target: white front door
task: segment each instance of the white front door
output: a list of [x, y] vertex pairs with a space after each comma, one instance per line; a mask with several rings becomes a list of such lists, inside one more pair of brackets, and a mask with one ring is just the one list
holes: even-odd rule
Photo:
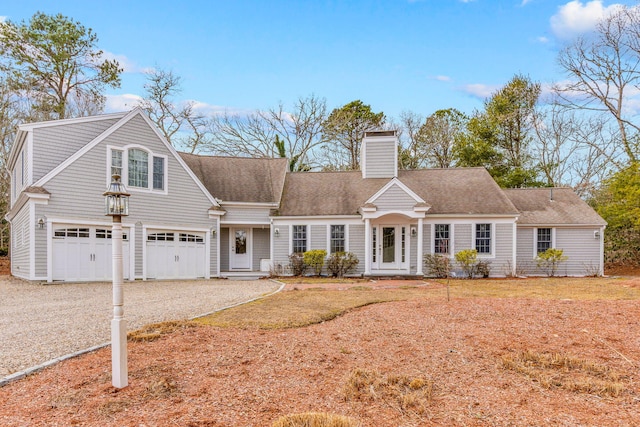
[[230, 270], [250, 270], [252, 266], [251, 245], [251, 228], [231, 228], [229, 241], [230, 245]]
[[372, 269], [384, 271], [408, 270], [408, 250], [409, 246], [408, 233], [408, 226], [404, 225], [379, 225], [373, 227], [372, 252]]

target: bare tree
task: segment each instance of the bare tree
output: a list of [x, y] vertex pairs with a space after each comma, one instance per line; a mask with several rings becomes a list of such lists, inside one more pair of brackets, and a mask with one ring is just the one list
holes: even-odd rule
[[558, 104], [551, 104], [545, 109], [537, 112], [534, 124], [535, 136], [533, 146], [533, 154], [537, 161], [541, 172], [547, 185], [554, 186], [571, 186], [579, 195], [586, 196], [591, 194], [597, 185], [609, 171], [612, 164], [609, 153], [614, 140], [608, 131], [605, 120], [601, 117], [586, 117], [576, 114], [575, 110], [568, 109]]
[[621, 7], [618, 11], [602, 20], [598, 25], [594, 33], [577, 38], [573, 43], [559, 53], [559, 63], [570, 79], [569, 83], [556, 86], [556, 90], [567, 106], [584, 110], [606, 113], [615, 120], [619, 136], [617, 149], [610, 153], [614, 158], [621, 149], [630, 161], [637, 161], [640, 148], [637, 137], [640, 125], [633, 120], [634, 115], [631, 111], [630, 96], [640, 88], [640, 7]]
[[174, 98], [182, 92], [181, 83], [181, 77], [174, 74], [171, 70], [153, 69], [147, 73], [147, 82], [144, 87], [145, 95], [139, 104], [147, 113], [151, 119], [157, 126], [167, 141], [176, 147], [193, 153], [197, 151], [210, 140], [210, 131], [209, 120], [203, 115], [196, 112], [193, 102], [185, 102], [177, 103]]
[[215, 123], [213, 127], [214, 139], [208, 146], [211, 152], [228, 155], [260, 157], [277, 157], [284, 156], [290, 159], [290, 170], [295, 171], [304, 171], [317, 165], [315, 154], [317, 148], [326, 141], [323, 131], [323, 125], [327, 117], [326, 99], [311, 95], [307, 97], [300, 97], [294, 104], [292, 110], [288, 112], [282, 102], [275, 108], [264, 111], [257, 111], [246, 116], [225, 114], [214, 119]]
[[418, 169], [425, 166], [425, 159], [423, 151], [420, 148], [420, 144], [418, 136], [424, 117], [411, 111], [403, 111], [400, 115], [400, 123], [398, 127], [398, 133], [400, 144], [399, 150], [398, 165], [399, 169]]

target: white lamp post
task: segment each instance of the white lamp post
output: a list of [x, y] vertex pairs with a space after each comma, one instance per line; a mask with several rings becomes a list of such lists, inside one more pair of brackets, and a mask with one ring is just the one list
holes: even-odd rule
[[112, 236], [112, 265], [113, 299], [114, 316], [111, 322], [112, 371], [112, 385], [117, 388], [122, 388], [128, 386], [127, 349], [127, 341], [126, 322], [124, 318], [123, 301], [123, 267], [122, 244], [122, 231], [121, 216], [128, 216], [128, 194], [124, 185], [120, 181], [120, 175], [113, 175], [111, 183], [105, 193], [105, 215], [113, 217]]

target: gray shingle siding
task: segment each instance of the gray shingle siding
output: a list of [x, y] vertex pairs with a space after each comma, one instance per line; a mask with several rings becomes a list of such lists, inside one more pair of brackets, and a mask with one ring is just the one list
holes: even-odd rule
[[364, 163], [365, 168], [364, 173], [366, 178], [380, 178], [391, 177], [395, 176], [397, 156], [394, 140], [385, 139], [381, 141], [369, 140], [363, 143], [364, 152], [366, 157]]
[[229, 262], [229, 235], [230, 231], [229, 228], [223, 227], [225, 228], [221, 228], [220, 235], [220, 267], [221, 271], [229, 271], [230, 267]]
[[269, 228], [253, 228], [253, 252], [252, 269], [255, 271], [260, 271], [261, 263], [261, 259], [270, 259], [270, 232]]
[[309, 226], [310, 230], [310, 245], [308, 245], [308, 250], [327, 250], [327, 225], [324, 224], [320, 225], [314, 225]]
[[275, 227], [279, 229], [279, 237], [274, 237], [274, 241], [273, 245], [274, 249], [274, 258], [273, 262], [276, 267], [279, 265], [283, 268], [287, 268], [289, 264], [290, 247], [289, 243], [290, 237], [290, 227], [287, 225], [279, 225]]
[[259, 209], [253, 208], [225, 207], [226, 212], [222, 219], [226, 224], [237, 223], [241, 224], [246, 223], [260, 223], [269, 224], [269, 216], [270, 208], [263, 208]]
[[412, 211], [414, 206], [416, 205], [416, 201], [401, 188], [396, 185], [392, 185], [388, 190], [374, 201], [374, 203], [377, 207], [379, 211], [402, 210], [407, 210]]
[[513, 224], [505, 223], [498, 223], [494, 225], [495, 235], [495, 258], [491, 260], [490, 269], [491, 276], [502, 276], [506, 275], [510, 272], [514, 262], [513, 257]]
[[71, 124], [62, 126], [56, 126], [37, 128], [33, 130], [33, 182], [35, 182], [94, 139], [111, 126], [118, 122], [118, 118], [93, 121], [86, 123]]
[[[35, 276], [39, 278], [47, 278], [47, 231], [46, 226], [42, 229], [34, 229], [35, 237]], [[35, 206], [35, 215], [36, 221], [44, 216], [44, 210], [45, 206], [37, 204]]]
[[29, 205], [27, 202], [14, 218], [11, 224], [11, 269], [13, 274], [20, 277], [26, 278], [30, 278], [30, 264], [29, 245], [31, 229], [29, 222], [30, 217], [29, 212]]
[[357, 257], [359, 261], [359, 263], [355, 271], [354, 271], [349, 274], [354, 275], [359, 275], [364, 273], [365, 267], [365, 228], [364, 224], [349, 224], [349, 251], [354, 253]]

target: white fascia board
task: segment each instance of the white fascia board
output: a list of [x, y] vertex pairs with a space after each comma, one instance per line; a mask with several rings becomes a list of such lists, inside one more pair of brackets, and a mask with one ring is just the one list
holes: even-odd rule
[[257, 209], [272, 208], [276, 208], [280, 205], [276, 202], [270, 203], [272, 202], [244, 202], [224, 201], [220, 201], [220, 206], [225, 207], [232, 207], [253, 208]]
[[414, 219], [426, 218], [426, 212], [424, 211], [420, 212], [416, 211], [392, 210], [384, 210], [386, 211], [366, 212], [362, 212], [362, 219], [377, 219], [385, 216], [392, 215], [399, 215]]
[[42, 186], [56, 176], [62, 171], [97, 145], [104, 140], [114, 132], [121, 127], [133, 117], [141, 111], [139, 108], [135, 108], [128, 113], [112, 126], [107, 129], [79, 150], [33, 184], [35, 186]]
[[388, 189], [394, 185], [398, 186], [406, 193], [416, 201], [416, 203], [427, 203], [419, 196], [403, 183], [396, 177], [394, 177], [384, 186], [369, 199], [364, 204], [370, 203], [375, 204], [375, 200], [385, 193]]
[[142, 229], [146, 231], [149, 230], [164, 230], [181, 232], [182, 231], [199, 232], [203, 232], [205, 233], [210, 231], [211, 227], [206, 228], [200, 227], [185, 227], [181, 225], [163, 225], [145, 224]]
[[550, 223], [528, 224], [523, 224], [517, 223], [518, 228], [595, 228], [604, 228], [603, 224], [564, 224]]
[[31, 132], [26, 131], [18, 130], [10, 153], [7, 162], [7, 170], [12, 171], [14, 167], [19, 153], [27, 140], [27, 139]]
[[220, 217], [226, 214], [226, 211], [213, 209], [209, 209], [208, 212], [209, 218], [218, 217]]
[[489, 219], [493, 218], [497, 219], [501, 219], [510, 220], [507, 222], [514, 222], [518, 219], [518, 215], [503, 214], [505, 215], [489, 214], [431, 214], [426, 216], [426, 219], [474, 219], [474, 218]]
[[272, 223], [269, 221], [236, 221], [230, 220], [232, 221], [226, 221], [221, 219], [220, 223], [223, 225], [259, 225], [266, 226], [264, 225], [269, 225]]
[[53, 120], [22, 124], [17, 127], [21, 130], [31, 130], [36, 128], [40, 128], [79, 123], [85, 123], [95, 121], [99, 121], [107, 119], [117, 118], [121, 118], [127, 115], [129, 112], [119, 112], [115, 113], [111, 113], [89, 116], [65, 119]]
[[269, 217], [273, 222], [282, 220], [285, 221], [299, 220], [302, 221], [313, 220], [311, 221], [322, 220], [338, 220], [342, 219], [346, 220], [351, 219], [356, 219], [361, 221], [361, 215], [323, 215], [319, 216], [271, 216]]
[[12, 207], [10, 211], [5, 214], [5, 218], [10, 222], [15, 216], [22, 208], [28, 200], [34, 200], [34, 202], [41, 204], [46, 204], [50, 198], [50, 194], [30, 193], [22, 192]]
[[[105, 219], [104, 221], [100, 220], [89, 220], [81, 218], [63, 217], [47, 217], [47, 224], [67, 224], [76, 225], [99, 226], [110, 226], [114, 223], [110, 217]], [[126, 221], [126, 217], [122, 217], [122, 226], [126, 228], [135, 228], [135, 223], [133, 222]]]

